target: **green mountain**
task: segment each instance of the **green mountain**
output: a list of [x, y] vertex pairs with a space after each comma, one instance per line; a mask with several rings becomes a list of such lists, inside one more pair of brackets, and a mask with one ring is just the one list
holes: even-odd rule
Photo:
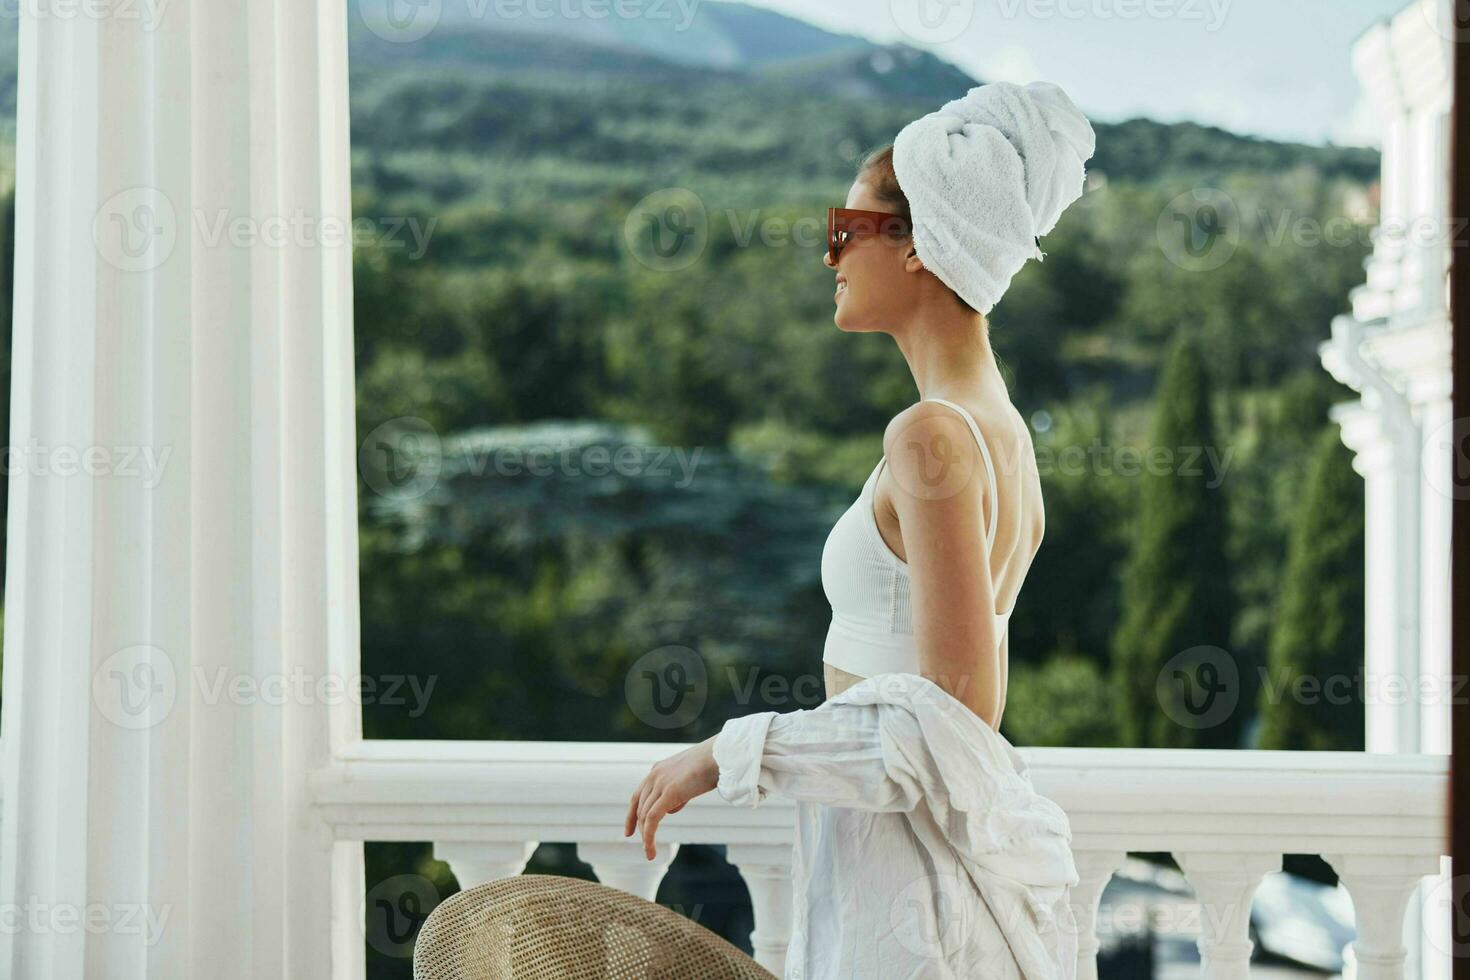
[[[849, 173], [859, 151], [889, 139], [911, 117], [961, 95], [979, 80], [928, 52], [827, 31], [772, 11], [733, 2], [646, 0], [639, 17], [545, 16], [543, 6], [483, 0], [443, 0], [425, 36], [384, 29], [376, 0], [350, 0], [348, 14], [355, 147], [375, 154], [411, 143], [426, 151], [524, 152], [526, 134], [512, 131], [521, 126], [543, 132], [571, 158], [639, 162], [637, 145], [610, 146], [605, 134], [620, 129], [619, 143], [632, 144], [666, 126], [682, 128], [685, 144], [728, 147], [717, 158], [688, 161], [706, 169], [743, 168], [771, 161], [780, 169], [836, 179]], [[1378, 155], [1374, 150], [1272, 142], [1191, 123], [1165, 124], [1136, 119], [1114, 124], [1095, 120], [1099, 148], [1090, 168], [1113, 179], [1152, 180], [1249, 172], [1281, 172], [1303, 164], [1327, 176], [1368, 183], [1377, 177]], [[0, 23], [0, 138], [13, 138], [16, 93], [16, 17]], [[653, 138], [642, 153], [676, 166], [684, 155]], [[436, 182], [466, 192], [479, 182], [445, 178]], [[791, 156], [789, 164], [770, 148], [781, 143]], [[625, 126], [628, 111], [638, 113], [639, 126]], [[760, 174], [756, 186], [769, 187], [768, 174]], [[510, 112], [512, 126], [496, 124]], [[724, 128], [725, 138], [706, 138]]]
[[[447, 7], [432, 31], [412, 42], [386, 38], [356, 14], [349, 33], [354, 137], [360, 187], [433, 189], [434, 204], [481, 196], [501, 203], [605, 195], [620, 187], [688, 185], [702, 194], [718, 184], [737, 199], [805, 203], [819, 184], [825, 197], [848, 181], [862, 152], [891, 139], [906, 121], [968, 91], [978, 81], [926, 51], [833, 34], [769, 11], [728, 3], [698, 4], [688, 29], [649, 19], [557, 20], [476, 17]], [[1136, 119], [1118, 123], [1095, 121], [1099, 147], [1089, 169], [1116, 180], [1154, 183], [1171, 180], [1216, 182], [1232, 174], [1278, 174], [1303, 166], [1323, 177], [1367, 184], [1377, 177], [1378, 155], [1372, 150], [1271, 142], [1192, 123], [1168, 124]]]
[[[857, 37], [834, 34], [770, 11], [733, 3], [699, 3], [686, 28], [663, 18], [545, 19], [477, 16], [463, 7], [472, 0], [460, 0], [446, 7], [430, 29], [394, 31], [354, 10], [348, 21], [352, 68], [391, 73], [426, 68], [436, 71], [518, 72], [546, 81], [557, 79], [637, 80], [674, 86], [676, 94], [689, 86], [704, 84], [743, 86], [770, 80], [784, 92], [938, 104], [962, 94], [978, 82], [962, 71], [931, 54], [904, 45], [878, 45]], [[671, 4], [670, 17], [680, 16]]]
[[[738, 3], [697, 0], [623, 0], [598, 12], [591, 3], [582, 8], [527, 0], [448, 0], [397, 13], [401, 20], [390, 20], [382, 0], [354, 0], [348, 5], [350, 30], [367, 29], [398, 43], [425, 35], [479, 32], [527, 40], [539, 39], [647, 55], [691, 67], [727, 71], [753, 70], [795, 59], [872, 49], [872, 43], [858, 37], [833, 33], [772, 11]], [[635, 16], [617, 16], [619, 8], [625, 8]]]

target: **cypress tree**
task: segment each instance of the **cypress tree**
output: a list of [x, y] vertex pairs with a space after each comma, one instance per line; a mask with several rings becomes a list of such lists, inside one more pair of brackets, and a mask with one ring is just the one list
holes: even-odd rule
[[1289, 541], [1283, 589], [1270, 641], [1268, 681], [1261, 688], [1260, 705], [1263, 720], [1260, 747], [1273, 749], [1362, 751], [1366, 727], [1362, 697], [1365, 640], [1364, 483], [1351, 466], [1351, 453], [1342, 443], [1335, 426], [1327, 428], [1314, 447], [1302, 496], [1295, 513]]
[[1217, 440], [1210, 401], [1210, 378], [1193, 337], [1181, 334], [1170, 349], [1157, 388], [1150, 452], [1167, 466], [1145, 457], [1130, 552], [1123, 572], [1120, 622], [1113, 639], [1113, 675], [1120, 713], [1120, 735], [1125, 745], [1161, 747], [1237, 747], [1245, 724], [1242, 686], [1249, 674], [1229, 650], [1234, 608], [1226, 546], [1226, 512], [1222, 490], [1225, 468], [1211, 461], [1226, 458]]

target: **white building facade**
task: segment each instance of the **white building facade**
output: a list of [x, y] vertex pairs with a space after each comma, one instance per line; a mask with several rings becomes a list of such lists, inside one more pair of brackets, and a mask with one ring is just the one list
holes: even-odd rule
[[[1334, 378], [1360, 392], [1360, 399], [1334, 407], [1333, 415], [1365, 481], [1366, 531], [1366, 750], [1375, 753], [1450, 753], [1450, 699], [1466, 695], [1451, 688], [1451, 509], [1454, 498], [1468, 489], [1461, 446], [1466, 432], [1454, 421], [1451, 400], [1451, 324], [1448, 298], [1451, 243], [1468, 233], [1451, 219], [1452, 47], [1457, 31], [1445, 0], [1416, 0], [1394, 16], [1368, 29], [1353, 46], [1353, 66], [1382, 128], [1381, 214], [1365, 283], [1351, 293], [1351, 312], [1333, 320], [1331, 339], [1320, 347], [1321, 361]], [[1449, 860], [1441, 876], [1426, 882], [1405, 923], [1411, 973], [1436, 980], [1448, 976], [1449, 964], [1438, 951], [1446, 948], [1447, 930], [1438, 941], [1426, 933], [1448, 927], [1442, 900]]]

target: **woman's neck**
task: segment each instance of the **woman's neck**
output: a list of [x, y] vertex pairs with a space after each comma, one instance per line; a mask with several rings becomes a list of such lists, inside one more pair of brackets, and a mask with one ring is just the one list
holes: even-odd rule
[[920, 314], [892, 335], [904, 356], [922, 399], [941, 397], [988, 386], [999, 374], [988, 338], [987, 325], [983, 316], [957, 307], [953, 312]]

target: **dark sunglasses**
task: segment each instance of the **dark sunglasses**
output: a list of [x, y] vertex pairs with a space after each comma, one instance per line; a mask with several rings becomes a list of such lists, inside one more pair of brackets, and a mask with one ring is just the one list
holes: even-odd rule
[[901, 215], [883, 212], [843, 208], [828, 208], [828, 255], [832, 263], [836, 264], [842, 251], [855, 235], [887, 235], [897, 242], [912, 232], [911, 222]]

